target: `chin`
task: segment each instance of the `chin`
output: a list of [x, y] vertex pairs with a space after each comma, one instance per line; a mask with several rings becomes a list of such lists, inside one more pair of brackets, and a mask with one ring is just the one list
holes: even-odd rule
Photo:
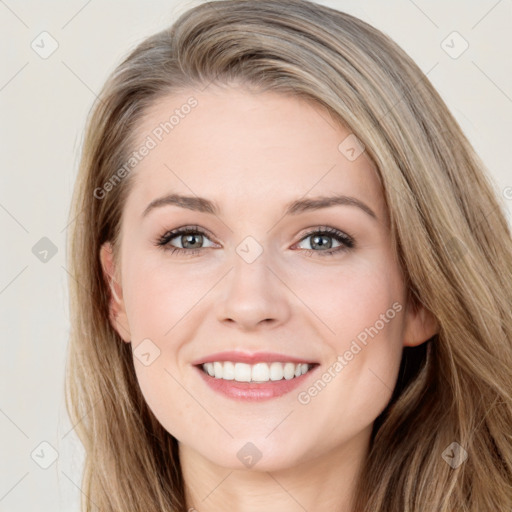
[[204, 453], [200, 452], [205, 458], [209, 459], [212, 463], [230, 470], [243, 470], [261, 472], [270, 472], [284, 470], [298, 465], [305, 462], [306, 454], [299, 454], [289, 446], [285, 446], [281, 443], [277, 446], [265, 439], [250, 441], [246, 439], [242, 440], [233, 440], [225, 446], [221, 447], [220, 451], [216, 450], [214, 452]]

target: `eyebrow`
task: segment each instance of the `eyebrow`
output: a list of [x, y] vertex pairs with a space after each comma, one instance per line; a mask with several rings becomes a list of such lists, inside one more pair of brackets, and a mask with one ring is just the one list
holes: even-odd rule
[[[285, 208], [284, 215], [296, 215], [307, 211], [311, 211], [341, 205], [358, 207], [372, 218], [377, 220], [377, 216], [372, 209], [363, 202], [354, 197], [343, 195], [333, 195], [331, 196], [321, 196], [312, 198], [295, 200], [287, 204]], [[219, 215], [220, 209], [215, 202], [198, 196], [187, 196], [176, 194], [169, 194], [152, 201], [143, 212], [142, 217], [147, 216], [150, 211], [156, 208], [171, 205], [191, 210], [215, 215]]]

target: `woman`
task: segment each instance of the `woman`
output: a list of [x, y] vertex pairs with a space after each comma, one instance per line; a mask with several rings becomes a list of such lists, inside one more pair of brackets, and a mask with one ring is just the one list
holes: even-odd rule
[[71, 215], [76, 220], [70, 242], [72, 329], [67, 382], [69, 414], [86, 449], [83, 510], [122, 511], [311, 510], [364, 511], [509, 511], [512, 505], [511, 383], [512, 347], [512, 244], [509, 228], [482, 164], [449, 111], [420, 69], [387, 36], [352, 16], [302, 0], [241, 0], [207, 3], [189, 10], [170, 28], [147, 39], [127, 57], [107, 81], [89, 121]]

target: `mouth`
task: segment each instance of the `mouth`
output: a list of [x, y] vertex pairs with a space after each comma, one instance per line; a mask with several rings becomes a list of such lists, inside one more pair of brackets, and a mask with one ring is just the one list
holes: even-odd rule
[[211, 377], [228, 381], [255, 383], [263, 383], [294, 379], [306, 374], [319, 364], [316, 363], [307, 363], [281, 362], [275, 361], [270, 363], [264, 362], [259, 362], [255, 364], [250, 364], [241, 362], [227, 361], [214, 361], [197, 365], [198, 368]]
[[306, 382], [320, 365], [319, 363], [280, 354], [261, 353], [257, 354], [246, 354], [238, 352], [226, 352], [214, 354], [193, 363], [199, 375], [210, 389], [230, 399], [246, 401], [261, 401], [282, 396], [301, 386], [305, 386]]

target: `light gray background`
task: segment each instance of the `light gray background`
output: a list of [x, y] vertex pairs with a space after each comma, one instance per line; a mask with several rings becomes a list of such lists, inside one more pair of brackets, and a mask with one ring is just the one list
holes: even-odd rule
[[[63, 388], [65, 355], [69, 326], [66, 259], [67, 218], [86, 116], [102, 83], [127, 52], [147, 36], [169, 25], [177, 16], [200, 1], [122, 1], [81, 0], [48, 2], [0, 0], [0, 29], [2, 64], [0, 71], [1, 139], [0, 223], [2, 238], [0, 277], [1, 346], [0, 433], [0, 511], [78, 511], [82, 451], [65, 411]], [[422, 0], [333, 0], [319, 2], [358, 16], [388, 34], [410, 54], [437, 88], [490, 170], [498, 194], [506, 206], [509, 219], [512, 208], [512, 176], [510, 161], [512, 122], [512, 1]], [[442, 47], [443, 41], [455, 30], [470, 44], [464, 53], [454, 60]], [[47, 30], [60, 46], [45, 60], [30, 47], [33, 40], [42, 47], [40, 33]], [[36, 258], [31, 249], [43, 237], [48, 237], [59, 251], [45, 263]], [[52, 462], [51, 449], [40, 442], [51, 443], [59, 458], [45, 470], [39, 465]], [[448, 39], [446, 43], [457, 50], [462, 41]]]

